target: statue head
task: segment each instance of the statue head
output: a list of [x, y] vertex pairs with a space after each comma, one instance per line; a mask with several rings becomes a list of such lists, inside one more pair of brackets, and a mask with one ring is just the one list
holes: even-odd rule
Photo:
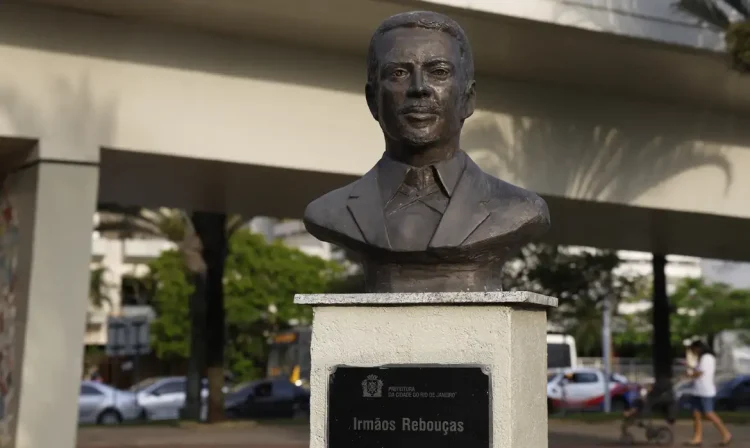
[[468, 39], [460, 25], [445, 15], [432, 12], [410, 12], [395, 15], [385, 20], [374, 33], [369, 46], [368, 57], [366, 96], [369, 109], [382, 128], [386, 141], [386, 148], [389, 153], [411, 154], [429, 151], [437, 152], [437, 158], [448, 158], [457, 149], [463, 122], [474, 112], [475, 89], [473, 58]]

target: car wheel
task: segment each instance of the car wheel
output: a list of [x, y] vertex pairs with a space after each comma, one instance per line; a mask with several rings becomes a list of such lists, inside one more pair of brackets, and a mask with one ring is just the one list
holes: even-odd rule
[[228, 419], [239, 419], [241, 416], [237, 410], [233, 408], [227, 408], [229, 409], [225, 409], [224, 416]]
[[111, 409], [103, 411], [98, 417], [97, 420], [97, 424], [102, 425], [119, 425], [122, 421], [122, 417], [118, 411]]

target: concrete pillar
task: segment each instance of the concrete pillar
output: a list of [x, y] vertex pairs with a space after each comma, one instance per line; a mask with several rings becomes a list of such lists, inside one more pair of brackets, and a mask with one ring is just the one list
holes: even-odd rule
[[296, 296], [295, 303], [314, 306], [311, 358], [310, 448], [326, 448], [400, 446], [449, 446], [507, 448], [542, 448], [547, 446], [546, 347], [546, 310], [557, 305], [557, 299], [526, 292], [493, 292], [487, 293], [360, 294]]
[[2, 448], [74, 448], [76, 443], [79, 387], [81, 375], [86, 312], [88, 304], [88, 282], [91, 247], [92, 217], [95, 210], [98, 182], [98, 168], [95, 164], [36, 161], [6, 177], [2, 186], [4, 229], [0, 248], [1, 292], [0, 313], [5, 317], [0, 334], [0, 349], [3, 355], [2, 384], [6, 390], [2, 423]]

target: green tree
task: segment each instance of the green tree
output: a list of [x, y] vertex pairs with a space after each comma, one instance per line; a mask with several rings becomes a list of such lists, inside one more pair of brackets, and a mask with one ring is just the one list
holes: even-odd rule
[[[750, 1], [746, 0], [679, 0], [674, 4], [679, 10], [696, 18], [700, 21], [724, 33], [727, 48], [733, 67], [740, 72], [750, 72]], [[733, 15], [738, 16], [740, 20], [732, 20]]]
[[[671, 324], [671, 346], [674, 353], [683, 350], [683, 341], [699, 336], [712, 337], [723, 330], [746, 329], [750, 328], [750, 290], [734, 289], [728, 285], [720, 283], [706, 283], [703, 279], [689, 278], [680, 281], [670, 299], [672, 309]], [[625, 331], [618, 335], [618, 343], [624, 344], [630, 342], [642, 347], [651, 348], [648, 344], [652, 339], [653, 328], [650, 322], [651, 310], [646, 310], [627, 316]], [[641, 297], [648, 297], [648, 293], [644, 293]]]
[[90, 304], [95, 308], [100, 309], [106, 304], [112, 306], [112, 302], [108, 290], [111, 286], [106, 279], [106, 276], [109, 271], [105, 266], [96, 266], [90, 270], [89, 297]]
[[227, 216], [223, 214], [195, 212], [191, 215], [176, 209], [162, 208], [155, 210], [138, 207], [130, 207], [104, 203], [100, 207], [100, 223], [96, 229], [105, 234], [112, 234], [121, 238], [143, 237], [148, 238], [162, 238], [176, 243], [189, 273], [189, 280], [193, 287], [191, 299], [186, 305], [189, 310], [188, 321], [192, 327], [186, 391], [185, 417], [197, 420], [200, 414], [201, 377], [206, 369], [209, 391], [208, 422], [215, 422], [223, 419], [224, 347], [224, 308], [222, 286], [224, 259], [226, 255], [227, 238], [245, 223], [240, 215]]
[[636, 280], [617, 275], [614, 271], [621, 261], [613, 251], [579, 250], [542, 244], [525, 246], [518, 258], [508, 263], [505, 272], [505, 288], [511, 290], [527, 290], [559, 298], [559, 307], [549, 313], [550, 322], [558, 325], [575, 338], [580, 354], [591, 355], [600, 353], [601, 346], [602, 312], [604, 301], [608, 299], [615, 310], [621, 298], [631, 296], [636, 288]]
[[336, 263], [323, 260], [286, 246], [279, 242], [267, 243], [263, 237], [249, 232], [239, 232], [231, 239], [232, 249], [227, 261], [225, 285], [228, 334], [230, 341], [246, 340], [244, 344], [230, 343], [228, 353], [229, 365], [241, 376], [262, 375], [267, 357], [265, 341], [271, 334], [298, 324], [310, 324], [312, 315], [310, 307], [297, 306], [293, 302], [294, 293], [325, 293], [343, 274], [343, 268]]
[[157, 317], [151, 324], [151, 344], [157, 356], [162, 359], [185, 359], [190, 355], [190, 344], [189, 337], [191, 330], [191, 325], [189, 317], [189, 301], [194, 291], [194, 286], [190, 283], [187, 269], [183, 258], [178, 251], [164, 251], [158, 258], [149, 263], [149, 274], [145, 277], [153, 287], [152, 303]]
[[[228, 367], [240, 379], [252, 379], [263, 375], [267, 356], [267, 338], [271, 333], [299, 324], [309, 323], [311, 319], [311, 308], [293, 305], [293, 296], [298, 293], [319, 293], [327, 291], [342, 275], [342, 269], [338, 264], [307, 255], [296, 249], [290, 248], [278, 242], [268, 243], [263, 236], [240, 230], [231, 237], [224, 278], [227, 338], [226, 350]], [[170, 251], [165, 253], [151, 264], [151, 277], [155, 287], [154, 302], [158, 315], [152, 326], [152, 342], [159, 357], [186, 357], [189, 351], [188, 341], [190, 337], [187, 306], [192, 291], [184, 261], [176, 252]]]
[[680, 283], [671, 298], [676, 311], [674, 320], [678, 323], [673, 340], [677, 343], [697, 335], [711, 337], [723, 330], [750, 329], [750, 290], [733, 288], [729, 285], [721, 283], [706, 284], [702, 279], [686, 279]]

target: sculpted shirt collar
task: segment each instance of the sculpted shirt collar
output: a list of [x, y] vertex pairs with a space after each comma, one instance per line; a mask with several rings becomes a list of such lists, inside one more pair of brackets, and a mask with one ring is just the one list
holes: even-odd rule
[[[415, 167], [397, 161], [384, 154], [380, 162], [378, 169], [378, 181], [384, 206], [393, 198], [403, 182], [409, 170]], [[464, 152], [459, 150], [451, 159], [439, 162], [435, 164], [431, 165], [435, 169], [439, 183], [448, 196], [451, 197], [466, 165], [466, 156]]]

